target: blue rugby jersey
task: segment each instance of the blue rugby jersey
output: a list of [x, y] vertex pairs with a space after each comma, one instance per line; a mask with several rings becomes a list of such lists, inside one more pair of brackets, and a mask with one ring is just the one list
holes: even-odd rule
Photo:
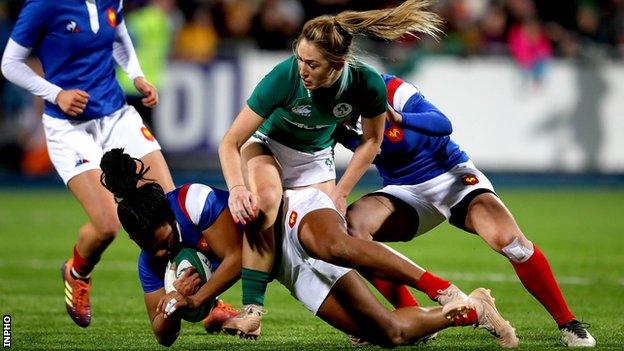
[[[388, 104], [403, 116], [403, 122], [401, 127], [386, 121], [383, 139], [380, 152], [373, 162], [383, 180], [383, 185], [406, 185], [422, 183], [448, 171], [457, 164], [468, 161], [468, 155], [454, 142], [449, 137], [452, 131], [451, 124], [447, 117], [428, 101], [415, 86], [392, 75], [382, 75], [387, 87]], [[336, 140], [348, 148], [354, 151], [360, 140], [360, 135], [351, 128], [341, 126]]]
[[[202, 236], [202, 231], [210, 227], [227, 206], [228, 192], [199, 184], [187, 184], [167, 194], [167, 200], [174, 214], [177, 226], [181, 236], [182, 246], [190, 247], [202, 252], [209, 258], [213, 265], [212, 270], [218, 267], [219, 261], [210, 251], [208, 246]], [[138, 264], [139, 277], [144, 293], [152, 292], [164, 287], [164, 277], [167, 260], [157, 258], [142, 250], [139, 256]]]
[[[92, 2], [84, 0], [27, 0], [20, 14], [11, 36], [14, 41], [24, 47], [33, 49], [33, 54], [40, 59], [45, 75], [45, 79], [65, 90], [80, 89], [89, 93], [90, 97], [84, 113], [72, 119], [85, 120], [94, 119], [108, 115], [121, 108], [125, 103], [124, 95], [115, 77], [113, 53], [113, 43], [115, 39], [117, 25], [123, 21], [122, 12], [122, 0], [99, 0]], [[55, 118], [66, 119], [68, 118], [57, 105], [46, 101], [44, 113]]]

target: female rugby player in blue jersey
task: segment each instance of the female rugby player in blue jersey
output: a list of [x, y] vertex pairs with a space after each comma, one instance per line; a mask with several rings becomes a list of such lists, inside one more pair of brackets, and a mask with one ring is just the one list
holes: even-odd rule
[[[187, 184], [166, 194], [158, 183], [148, 182], [137, 187], [137, 183], [145, 181], [146, 166], [139, 160], [131, 157], [119, 148], [105, 153], [101, 163], [103, 173], [102, 182], [118, 199], [118, 214], [123, 227], [142, 250], [139, 257], [139, 276], [144, 292], [145, 303], [152, 328], [159, 343], [169, 346], [176, 340], [180, 329], [180, 315], [175, 311], [192, 310], [212, 300], [236, 281], [240, 275], [242, 246], [242, 227], [235, 223], [227, 206], [228, 193], [202, 184]], [[285, 191], [281, 217], [277, 217], [275, 235], [279, 236], [280, 248], [276, 262], [275, 277], [309, 310], [335, 328], [366, 341], [389, 346], [413, 341], [451, 326], [476, 325], [497, 335], [499, 344], [504, 347], [515, 347], [518, 343], [514, 330], [499, 314], [488, 291], [482, 288], [474, 290], [468, 298], [454, 301], [445, 306], [428, 309], [409, 307], [390, 312], [377, 300], [361, 278], [354, 270], [333, 265], [314, 258], [314, 237], [329, 230], [346, 234], [346, 224], [328, 195], [315, 188]], [[203, 252], [217, 268], [203, 286], [197, 277], [186, 273], [176, 280], [177, 290], [167, 294], [164, 287], [167, 259], [173, 257], [180, 247], [190, 247]]]
[[[422, 0], [408, 0], [395, 8], [361, 12], [343, 12], [333, 16], [321, 16], [306, 22], [294, 46], [294, 54], [279, 64], [261, 80], [220, 143], [219, 152], [222, 170], [230, 192], [229, 208], [236, 221], [247, 225], [243, 244], [243, 307], [241, 315], [227, 322], [223, 327], [228, 331], [253, 336], [259, 335], [265, 293], [274, 259], [274, 243], [273, 227], [284, 189], [311, 187], [319, 189], [330, 196], [341, 213], [346, 212], [346, 198], [376, 155], [382, 138], [383, 125], [387, 109], [385, 85], [376, 71], [351, 57], [352, 36], [359, 34], [389, 40], [396, 40], [407, 34], [423, 33], [435, 35], [440, 20], [436, 15], [425, 10], [427, 2]], [[417, 280], [424, 273], [382, 247], [366, 248], [366, 243], [346, 237], [331, 235], [317, 242], [321, 258], [337, 264], [357, 258], [360, 263]], [[334, 129], [338, 122], [362, 114], [363, 141], [357, 148], [343, 176], [337, 184], [332, 150]], [[373, 260], [362, 252], [372, 254], [371, 250], [388, 260]]]
[[[119, 64], [133, 81], [138, 91], [145, 96], [142, 102], [147, 108], [158, 104], [157, 90], [145, 80], [123, 20], [121, 0], [59, 0], [55, 1], [27, 0], [24, 5], [2, 57], [2, 72], [8, 80], [45, 99], [43, 121], [50, 158], [63, 181], [82, 206], [88, 217], [88, 222], [80, 228], [72, 257], [62, 265], [66, 307], [73, 320], [82, 327], [87, 327], [92, 319], [89, 295], [91, 273], [106, 248], [113, 240], [120, 228], [113, 196], [100, 185], [99, 161], [104, 150], [124, 146], [133, 157], [141, 158], [150, 170], [148, 178], [156, 180], [167, 191], [174, 189], [173, 182], [159, 145], [134, 108], [126, 105], [122, 91], [115, 78], [114, 61]], [[36, 75], [24, 62], [32, 52], [41, 60], [45, 78]]]
[[[508, 258], [526, 289], [543, 304], [559, 326], [562, 342], [569, 346], [595, 346], [595, 341], [583, 324], [578, 322], [570, 310], [555, 279], [547, 260], [539, 248], [525, 237], [507, 208], [496, 195], [492, 185], [485, 175], [477, 169], [464, 151], [449, 138], [453, 128], [448, 118], [426, 99], [415, 86], [394, 76], [382, 75], [387, 87], [388, 101], [393, 110], [390, 119], [386, 122], [381, 151], [374, 163], [383, 180], [384, 188], [366, 195], [349, 206], [347, 213], [350, 234], [356, 237], [383, 242], [392, 241], [407, 241], [432, 229], [447, 219], [452, 224], [468, 232], [478, 234], [492, 249]], [[414, 305], [415, 301], [405, 286], [372, 279], [375, 286], [396, 306]], [[352, 150], [359, 142], [359, 134], [355, 128], [345, 124], [337, 130], [337, 140]]]

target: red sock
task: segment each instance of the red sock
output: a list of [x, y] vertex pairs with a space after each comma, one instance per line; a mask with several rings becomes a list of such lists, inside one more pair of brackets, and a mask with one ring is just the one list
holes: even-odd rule
[[417, 289], [427, 294], [429, 298], [435, 301], [435, 298], [439, 295], [439, 291], [448, 288], [451, 284], [450, 282], [441, 278], [436, 276], [429, 272], [425, 272], [417, 283], [416, 286]]
[[372, 278], [371, 282], [380, 293], [396, 308], [419, 306], [416, 300], [406, 285], [396, 283], [381, 279], [376, 278]]
[[467, 312], [466, 316], [458, 316], [453, 319], [453, 322], [455, 326], [469, 326], [477, 324], [478, 320], [478, 319], [476, 311], [474, 309]]
[[81, 276], [85, 277], [89, 275], [97, 262], [92, 262], [80, 256], [77, 249], [77, 245], [75, 245], [73, 249], [73, 263], [72, 267], [76, 273], [77, 273]]
[[525, 287], [547, 310], [551, 315], [559, 326], [575, 319], [566, 302], [546, 258], [537, 246], [533, 245], [534, 251], [533, 255], [526, 261], [522, 263], [511, 262], [518, 276]]

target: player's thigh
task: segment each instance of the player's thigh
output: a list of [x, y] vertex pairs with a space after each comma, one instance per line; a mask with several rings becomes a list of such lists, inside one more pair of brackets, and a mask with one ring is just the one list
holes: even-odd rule
[[477, 196], [471, 201], [466, 214], [466, 229], [475, 233], [482, 237], [492, 248], [500, 252], [502, 248], [508, 245], [516, 238], [521, 241], [524, 246], [531, 246], [518, 226], [511, 213], [500, 199], [492, 193], [484, 193]]
[[350, 205], [347, 211], [347, 219], [349, 234], [358, 237], [366, 239], [372, 236], [375, 241], [387, 242], [411, 240], [417, 232], [419, 223], [419, 217], [416, 210], [404, 202], [391, 195], [380, 193], [375, 193], [366, 195]]
[[343, 219], [334, 208], [321, 208], [308, 213], [303, 218], [299, 224], [298, 239], [303, 249], [312, 257], [322, 259], [327, 261], [336, 256], [343, 256], [342, 253], [353, 252], [350, 241], [357, 240], [349, 236]]
[[248, 182], [248, 186], [252, 192], [258, 195], [260, 204], [262, 209], [263, 202], [268, 202], [270, 206], [277, 208], [281, 199], [282, 193], [282, 189], [280, 173], [280, 167], [268, 148], [259, 142], [252, 141], [244, 144], [241, 150], [243, 173]]
[[150, 169], [145, 176], [146, 179], [154, 180], [162, 186], [165, 193], [172, 191], [175, 187], [171, 175], [170, 171], [162, 153], [159, 149], [149, 153], [141, 158], [144, 163], [146, 167], [150, 167]]
[[73, 195], [78, 199], [92, 223], [98, 232], [108, 235], [113, 235], [120, 229], [120, 225], [116, 211], [116, 205], [112, 193], [105, 189], [100, 182], [101, 172], [98, 168], [80, 173], [69, 180], [68, 186]]

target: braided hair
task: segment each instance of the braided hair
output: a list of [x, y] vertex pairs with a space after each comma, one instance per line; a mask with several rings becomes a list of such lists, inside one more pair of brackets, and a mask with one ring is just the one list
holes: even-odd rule
[[[168, 204], [163, 188], [151, 179], [146, 179], [145, 175], [149, 170], [140, 159], [134, 158], [124, 152], [124, 148], [117, 148], [106, 152], [101, 159], [100, 167], [102, 171], [101, 182], [104, 187], [113, 193], [117, 206], [118, 217], [124, 229], [133, 240], [142, 242], [153, 240], [155, 228], [168, 221], [172, 221], [174, 217], [173, 213]], [[140, 181], [145, 182], [137, 187]]]

